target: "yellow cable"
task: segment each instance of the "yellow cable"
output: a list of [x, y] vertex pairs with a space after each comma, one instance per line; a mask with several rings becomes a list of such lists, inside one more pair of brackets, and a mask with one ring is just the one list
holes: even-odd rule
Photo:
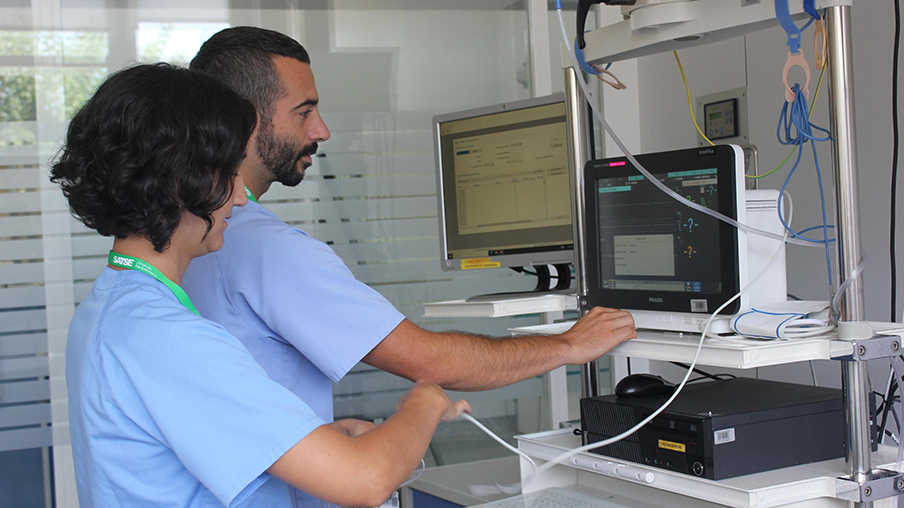
[[[785, 159], [774, 169], [762, 175], [745, 175], [746, 178], [753, 179], [759, 179], [771, 175], [780, 169], [790, 158], [798, 148], [796, 144], [795, 146]], [[812, 114], [825, 72], [826, 64], [824, 64], [822, 68], [813, 100], [810, 105], [810, 109], [808, 115], [808, 120], [812, 115]]]
[[676, 51], [673, 51], [673, 53], [677, 63], [683, 79], [688, 101], [689, 111], [694, 124], [698, 132], [711, 146], [716, 146], [702, 131], [697, 123], [692, 106], [691, 96], [690, 95], [688, 83], [681, 63]]

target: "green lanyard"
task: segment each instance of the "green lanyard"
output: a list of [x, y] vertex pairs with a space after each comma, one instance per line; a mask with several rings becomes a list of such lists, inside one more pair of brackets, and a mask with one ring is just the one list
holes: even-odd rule
[[258, 204], [258, 200], [247, 187], [246, 185], [245, 187], [245, 192], [248, 199]]
[[122, 268], [140, 271], [153, 277], [168, 287], [182, 304], [196, 315], [200, 315], [192, 303], [188, 296], [180, 286], [174, 283], [153, 266], [143, 260], [130, 256], [117, 253], [111, 250], [108, 257], [108, 263], [114, 266]]

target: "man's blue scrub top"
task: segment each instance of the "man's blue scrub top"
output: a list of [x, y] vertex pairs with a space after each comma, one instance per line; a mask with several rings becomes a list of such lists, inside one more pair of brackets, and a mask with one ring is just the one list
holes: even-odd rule
[[[181, 285], [202, 315], [220, 324], [243, 343], [271, 378], [301, 398], [325, 421], [333, 421], [332, 386], [400, 324], [405, 317], [380, 294], [357, 280], [344, 263], [326, 244], [287, 224], [262, 205], [249, 201], [246, 206], [234, 208], [224, 234], [225, 242], [221, 249], [192, 261], [181, 281]], [[301, 491], [293, 489], [296, 507], [315, 508], [324, 503]]]
[[405, 319], [384, 297], [366, 285], [356, 280], [344, 263], [327, 245], [288, 225], [258, 203], [250, 202], [246, 206], [234, 209], [221, 250], [193, 260], [182, 280], [182, 285], [201, 315], [220, 324], [241, 341], [270, 376], [301, 398], [324, 420], [333, 421], [332, 384], [338, 381]]

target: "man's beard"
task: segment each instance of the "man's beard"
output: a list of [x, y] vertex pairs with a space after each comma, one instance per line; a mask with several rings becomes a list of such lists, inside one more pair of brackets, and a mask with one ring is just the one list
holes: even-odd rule
[[302, 157], [315, 155], [319, 145], [315, 142], [301, 146], [289, 139], [279, 138], [273, 133], [272, 126], [262, 131], [258, 137], [257, 148], [258, 155], [266, 168], [270, 171], [277, 181], [286, 186], [291, 187], [297, 186], [304, 178], [304, 170], [311, 165], [306, 163], [300, 172], [297, 168], [297, 163]]

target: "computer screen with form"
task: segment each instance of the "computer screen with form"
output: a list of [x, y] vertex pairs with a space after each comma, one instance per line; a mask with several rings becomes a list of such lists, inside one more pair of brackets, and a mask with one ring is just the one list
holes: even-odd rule
[[564, 100], [561, 94], [438, 116], [434, 118], [434, 130], [437, 168], [442, 269], [447, 270], [524, 266], [573, 262], [573, 242], [570, 180], [568, 166]]

